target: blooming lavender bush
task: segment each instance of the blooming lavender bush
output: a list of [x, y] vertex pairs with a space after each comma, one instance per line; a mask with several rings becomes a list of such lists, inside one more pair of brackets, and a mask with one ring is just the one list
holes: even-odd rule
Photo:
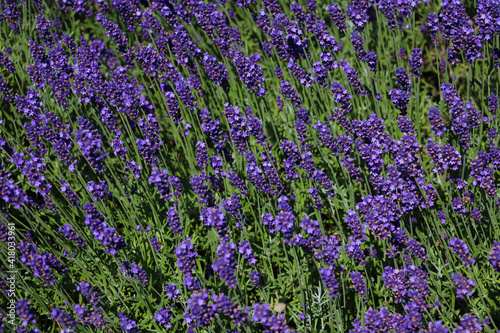
[[96, 0], [5, 0], [1, 3], [0, 76], [0, 289], [0, 332], [433, 332], [500, 332], [500, 145], [498, 112], [500, 87], [500, 0], [365, 1], [275, 0]]

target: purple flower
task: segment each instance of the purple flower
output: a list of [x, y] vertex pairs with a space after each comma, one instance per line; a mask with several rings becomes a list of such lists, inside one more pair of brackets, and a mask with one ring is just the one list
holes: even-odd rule
[[254, 311], [252, 318], [251, 318], [253, 322], [260, 322], [264, 324], [266, 324], [268, 320], [268, 319], [272, 314], [271, 310], [271, 306], [268, 304], [263, 304], [257, 303], [253, 305]]
[[241, 242], [240, 242], [238, 247], [239, 253], [243, 255], [246, 260], [252, 265], [255, 265], [257, 262], [257, 260], [252, 250], [249, 242], [243, 241]]
[[416, 77], [422, 76], [419, 70], [423, 63], [422, 54], [422, 52], [420, 48], [415, 48], [413, 49], [412, 50], [412, 54], [408, 60], [411, 68], [412, 70], [412, 75]]
[[[16, 68], [14, 64], [4, 53], [0, 51], [0, 66], [1, 66], [7, 69], [9, 73], [14, 73], [16, 70]], [[9, 55], [11, 54], [7, 52], [9, 54]], [[7, 49], [5, 50], [7, 51]]]
[[170, 311], [169, 313], [170, 308], [167, 308], [159, 307], [154, 315], [154, 319], [165, 326], [166, 329], [170, 329], [172, 326], [171, 322], [170, 324], [171, 316]]
[[339, 30], [341, 32], [347, 30], [347, 26], [346, 24], [344, 15], [342, 9], [335, 3], [333, 3], [329, 5], [324, 9], [329, 13], [331, 19], [334, 24]]
[[446, 131], [446, 127], [443, 123], [443, 119], [440, 112], [438, 108], [433, 107], [429, 107], [429, 111], [428, 115], [431, 126], [431, 128], [435, 135], [439, 137], [440, 136]]
[[257, 162], [255, 156], [251, 152], [247, 152], [246, 155], [247, 162], [247, 166], [245, 169], [247, 173], [247, 180], [251, 183], [263, 193], [273, 193], [274, 191], [270, 184], [267, 183], [265, 178], [264, 173], [260, 167], [258, 167]]
[[321, 198], [319, 195], [319, 191], [315, 188], [309, 188], [308, 192], [312, 199], [313, 199], [313, 203], [314, 203], [312, 207], [315, 209], [319, 210], [320, 209], [323, 207], [323, 203]]
[[[467, 333], [469, 332], [474, 333], [478, 333], [483, 331], [483, 329], [477, 319], [472, 315], [468, 313], [461, 317], [460, 322], [461, 326], [457, 327], [454, 331], [454, 333]], [[485, 318], [488, 319], [488, 317]], [[488, 323], [487, 320], [486, 323]]]
[[238, 189], [242, 195], [247, 195], [248, 191], [248, 188], [245, 183], [233, 170], [229, 170], [227, 174], [228, 179], [230, 183]]
[[139, 333], [139, 327], [137, 326], [135, 321], [126, 317], [123, 312], [119, 312], [119, 316], [120, 324], [121, 329], [125, 331], [126, 332]]
[[430, 158], [431, 163], [435, 163], [436, 165], [432, 172], [439, 173], [444, 173], [448, 169], [456, 171], [462, 163], [461, 158], [461, 154], [452, 146], [448, 144], [444, 144], [441, 148], [439, 145], [435, 144], [431, 137], [429, 138], [427, 148]]
[[499, 102], [498, 97], [494, 93], [490, 93], [492, 94], [488, 97], [488, 110], [491, 114], [495, 115], [497, 108], [498, 110]]
[[395, 72], [396, 74], [397, 84], [400, 85], [403, 90], [408, 92], [412, 91], [411, 80], [408, 74], [404, 68], [402, 67], [398, 67], [400, 68], [396, 68]]
[[26, 327], [30, 324], [34, 324], [36, 323], [36, 319], [34, 318], [38, 315], [37, 314], [36, 310], [31, 307], [31, 301], [27, 299], [19, 299], [16, 304], [16, 308], [17, 314], [21, 320], [22, 321], [21, 325]]
[[260, 273], [256, 271], [252, 271], [250, 275], [250, 284], [254, 286], [259, 286], [260, 284]]
[[135, 58], [138, 66], [143, 68], [143, 71], [146, 75], [157, 76], [158, 71], [164, 70], [164, 60], [161, 55], [157, 52], [155, 48], [152, 44], [149, 44], [145, 47], [139, 47], [135, 54]]
[[13, 97], [14, 96], [10, 93], [10, 89], [7, 84], [3, 76], [0, 73], [0, 94], [6, 101], [10, 101]]
[[392, 99], [392, 101], [396, 108], [403, 112], [404, 115], [408, 106], [409, 101], [411, 97], [410, 92], [398, 89], [391, 89], [389, 93]]
[[144, 285], [148, 285], [148, 279], [145, 270], [134, 262], [131, 263], [127, 261], [123, 262], [119, 265], [120, 272], [125, 276], [130, 277], [134, 276], [140, 283]]
[[491, 161], [491, 154], [487, 153], [483, 151], [479, 151], [477, 156], [471, 163], [472, 169], [469, 176], [474, 178], [472, 183], [474, 186], [478, 186], [486, 190], [486, 193], [491, 197], [496, 197], [497, 189], [494, 183], [493, 175], [494, 171], [489, 165]]
[[367, 64], [370, 71], [375, 71], [377, 70], [377, 66], [378, 60], [377, 55], [375, 51], [369, 51], [367, 52], [363, 52], [361, 58], [359, 59], [363, 61]]
[[181, 234], [184, 229], [180, 221], [180, 218], [175, 206], [171, 206], [173, 207], [170, 207], [167, 213], [167, 220], [169, 224], [171, 231], [175, 234]]
[[346, 13], [348, 17], [357, 28], [361, 28], [367, 23], [369, 19], [368, 10], [371, 5], [369, 1], [361, 0], [354, 0], [347, 6]]
[[380, 237], [382, 239], [386, 239], [394, 228], [393, 223], [398, 220], [401, 213], [395, 202], [383, 196], [374, 196], [368, 195], [367, 197], [363, 197], [361, 202], [355, 208], [362, 213], [365, 221], [366, 227], [374, 233], [376, 237]]
[[475, 287], [475, 282], [462, 276], [462, 274], [458, 273], [454, 273], [450, 275], [452, 279], [456, 289], [457, 289], [457, 298], [460, 299], [464, 300], [464, 295], [471, 297], [473, 293], [471, 289], [474, 285]]
[[364, 43], [363, 38], [359, 33], [358, 31], [354, 30], [353, 30], [351, 34], [351, 41], [354, 49], [358, 55], [358, 59], [359, 58], [361, 53], [362, 55], [364, 51]]
[[452, 249], [454, 253], [458, 255], [464, 266], [469, 266], [475, 262], [475, 259], [470, 256], [470, 252], [468, 247], [467, 245], [463, 240], [455, 238], [456, 237], [451, 237], [449, 241], [449, 245], [450, 249]]
[[217, 258], [212, 266], [213, 270], [218, 273], [220, 278], [225, 281], [225, 283], [229, 288], [233, 288], [237, 286], [237, 283], [235, 274], [236, 266], [236, 260], [234, 255], [234, 251], [236, 247], [235, 243], [227, 242], [223, 240], [219, 244], [217, 248]]
[[69, 329], [71, 329], [75, 330], [76, 328], [76, 322], [74, 318], [69, 314], [59, 308], [53, 308], [51, 312], [51, 315], [54, 320], [58, 322], [63, 326]]
[[353, 235], [357, 238], [364, 238], [365, 232], [365, 231], [364, 227], [355, 211], [351, 210], [348, 210], [346, 215], [344, 219], [344, 222], [349, 226], [351, 230]]
[[82, 236], [77, 234], [76, 231], [71, 228], [71, 225], [67, 224], [66, 225], [59, 227], [58, 232], [62, 233], [63, 237], [67, 238], [66, 239], [75, 241], [77, 247], [82, 247], [84, 246], [86, 240], [82, 238]]
[[345, 251], [347, 256], [350, 258], [358, 260], [360, 263], [360, 265], [364, 265], [366, 263], [365, 258], [366, 257], [364, 252], [361, 248], [361, 247], [363, 240], [361, 239], [357, 239], [350, 235], [349, 239], [349, 243], [344, 246]]
[[[400, 269], [395, 269], [389, 266], [385, 267], [382, 278], [386, 287], [392, 290], [395, 298], [395, 302], [404, 302], [407, 298], [413, 302], [422, 303], [425, 297], [430, 296], [430, 291], [427, 284], [428, 274], [421, 268], [411, 265]], [[422, 306], [426, 307], [425, 301]]]
[[314, 82], [314, 80], [310, 75], [306, 73], [304, 69], [299, 65], [295, 62], [292, 61], [288, 62], [287, 66], [290, 71], [292, 75], [294, 75], [299, 82], [306, 87], [311, 87]]
[[193, 190], [195, 194], [199, 196], [200, 200], [198, 200], [198, 203], [203, 204], [207, 204], [211, 205], [213, 202], [213, 197], [212, 193], [204, 182], [209, 179], [203, 174], [202, 173], [199, 177], [197, 174], [193, 174], [190, 180], [190, 183]]
[[106, 322], [103, 317], [103, 314], [98, 310], [90, 311], [86, 308], [80, 304], [76, 304], [73, 308], [77, 317], [78, 317], [80, 322], [84, 325], [92, 324], [94, 326], [99, 329], [105, 329], [106, 327]]
[[265, 304], [255, 303], [253, 307], [254, 312], [251, 318], [252, 322], [259, 322], [263, 324], [270, 332], [274, 331], [277, 332], [290, 333], [292, 332], [286, 323], [284, 315], [280, 314], [276, 316], [276, 315], [271, 312], [271, 307], [269, 304]]
[[[168, 117], [172, 117], [174, 124], [181, 124], [183, 119], [181, 115], [179, 104], [175, 95], [173, 91], [172, 92], [170, 87], [170, 90], [166, 90], [164, 91], [165, 101], [167, 105], [168, 109]], [[140, 141], [141, 144], [144, 141]]]
[[287, 81], [282, 81], [280, 85], [280, 91], [283, 96], [290, 99], [290, 100], [295, 108], [300, 108], [302, 105], [302, 101], [300, 97], [297, 93], [294, 87]]
[[169, 41], [170, 47], [172, 51], [176, 57], [178, 62], [183, 65], [187, 65], [189, 60], [189, 56], [193, 56], [201, 58], [201, 51], [191, 39], [184, 26], [180, 24], [176, 24], [174, 29], [174, 33], [169, 36]]
[[358, 80], [358, 74], [356, 70], [352, 68], [350, 64], [348, 63], [346, 59], [342, 59], [339, 61], [346, 76], [352, 87], [356, 90], [357, 94], [361, 96], [365, 96], [368, 92], [363, 88], [363, 84], [362, 82]]
[[326, 288], [327, 288], [329, 295], [333, 298], [339, 295], [339, 290], [338, 292], [339, 284], [334, 275], [334, 272], [330, 269], [328, 269], [320, 268], [319, 272], [324, 283]]
[[314, 250], [314, 257], [319, 260], [321, 260], [328, 265], [331, 270], [334, 266], [335, 259], [338, 259], [340, 250], [339, 241], [333, 234], [328, 236], [323, 236], [321, 240], [321, 246]]
[[354, 287], [357, 294], [362, 295], [366, 294], [367, 291], [365, 283], [363, 276], [359, 271], [356, 271], [352, 273], [351, 272], [350, 276]]
[[466, 213], [466, 209], [463, 204], [462, 200], [458, 197], [457, 197], [452, 200], [453, 209], [456, 213], [461, 215]]
[[21, 255], [20, 260], [33, 271], [33, 275], [41, 279], [45, 282], [45, 286], [49, 286], [53, 284], [57, 281], [54, 271], [56, 271], [64, 276], [67, 271], [67, 267], [66, 269], [54, 254], [47, 252], [38, 255], [38, 247], [34, 244], [28, 241], [25, 241], [18, 244], [18, 249]]
[[230, 130], [231, 138], [233, 142], [237, 148], [238, 152], [242, 155], [247, 151], [247, 143], [249, 139], [250, 134], [247, 127], [247, 122], [244, 116], [240, 111], [239, 106], [232, 106], [228, 103], [225, 103], [224, 113], [231, 127]]
[[247, 128], [251, 135], [255, 137], [257, 139], [257, 143], [262, 146], [267, 142], [267, 139], [263, 130], [263, 120], [256, 117], [250, 107], [249, 106], [246, 110], [247, 121], [246, 122]]
[[498, 22], [500, 18], [500, 13], [498, 10], [498, 4], [494, 1], [487, 0], [483, 0], [478, 2], [477, 9], [477, 14], [475, 20], [479, 28], [480, 33], [479, 37], [484, 40], [490, 40], [494, 35], [499, 33], [500, 29], [497, 24], [495, 25], [494, 21]]
[[205, 53], [203, 57], [202, 64], [204, 67], [205, 71], [209, 77], [214, 83], [216, 85], [222, 85], [223, 81], [229, 79], [226, 68], [223, 63], [218, 62], [216, 58], [207, 53]]
[[166, 297], [167, 297], [173, 300], [179, 299], [180, 290], [178, 288], [177, 290], [176, 284], [172, 283], [165, 285]]
[[117, 234], [116, 229], [107, 225], [102, 216], [97, 210], [91, 203], [88, 203], [83, 206], [87, 214], [84, 222], [86, 226], [88, 226], [97, 241], [99, 241], [105, 248], [105, 252], [115, 255], [117, 251], [121, 249], [127, 245], [123, 237]]
[[160, 196], [163, 200], [168, 201], [173, 195], [180, 196], [180, 192], [182, 185], [177, 177], [173, 176], [169, 176], [166, 170], [160, 170], [154, 166], [152, 172], [148, 180], [150, 184], [154, 184], [160, 194]]
[[263, 87], [264, 81], [263, 70], [261, 66], [256, 63], [260, 60], [260, 55], [257, 53], [253, 55], [248, 57], [244, 55], [241, 51], [237, 50], [235, 54], [234, 61], [234, 66], [237, 68], [237, 72], [240, 78], [244, 83], [246, 88], [251, 92], [254, 92], [257, 96], [262, 97], [266, 95], [266, 91]]
[[237, 326], [241, 326], [241, 324], [247, 320], [247, 315], [239, 309], [235, 303], [227, 296], [223, 292], [219, 295], [215, 295], [217, 294], [212, 295], [213, 306], [212, 306], [215, 311], [223, 314], [231, 319], [233, 323]]
[[143, 134], [145, 139], [136, 138], [136, 143], [138, 151], [143, 157], [148, 165], [157, 165], [158, 161], [155, 156], [159, 154], [159, 150], [162, 144], [163, 144], [159, 137], [160, 130], [160, 126], [157, 120], [153, 114], [149, 114], [144, 118], [140, 118], [138, 124], [140, 129]]
[[277, 232], [282, 232], [285, 236], [286, 237], [291, 237], [292, 234], [294, 230], [294, 224], [295, 218], [294, 214], [290, 211], [280, 211], [277, 216], [274, 222], [274, 226], [275, 224]]
[[382, 12], [387, 20], [388, 25], [389, 29], [394, 30], [396, 26], [396, 20], [397, 16], [395, 10], [396, 6], [393, 0], [382, 0], [377, 3], [378, 7]]
[[315, 75], [315, 81], [320, 85], [323, 87], [327, 87], [328, 84], [327, 81], [328, 70], [327, 69], [323, 64], [319, 62], [314, 62], [312, 70]]
[[329, 71], [335, 68], [339, 68], [339, 64], [335, 61], [334, 60], [330, 52], [323, 52], [320, 54], [320, 58], [322, 62]]
[[343, 108], [347, 113], [351, 110], [350, 101], [352, 97], [347, 90], [343, 87], [341, 83], [337, 82], [333, 82], [331, 86], [331, 88], [335, 102], [341, 104]]
[[84, 281], [83, 281], [77, 286], [76, 290], [91, 304], [96, 308], [98, 307], [98, 304], [100, 300], [100, 297], [97, 292], [93, 290], [92, 286], [88, 283]]
[[24, 156], [24, 153], [18, 153], [15, 149], [9, 162], [16, 164], [17, 168], [22, 170], [23, 175], [27, 177], [30, 184], [36, 187], [38, 193], [45, 197], [49, 196], [52, 185], [48, 183], [43, 175], [46, 170], [46, 166], [45, 159], [37, 156], [34, 152], [30, 152], [30, 156], [27, 160]]
[[207, 226], [215, 228], [219, 236], [224, 239], [229, 238], [228, 232], [229, 228], [226, 222], [226, 218], [222, 210], [222, 207], [204, 207], [201, 212], [200, 220]]
[[93, 197], [93, 201], [102, 201], [102, 199], [106, 194], [111, 200], [112, 195], [109, 191], [105, 180], [100, 180], [100, 184], [96, 184], [92, 181], [88, 181], [87, 189]]
[[184, 314], [185, 318], [184, 320], [188, 326], [193, 327], [200, 327], [207, 326], [214, 319], [216, 312], [213, 307], [209, 305], [209, 295], [207, 291], [201, 292], [193, 292], [187, 302], [186, 312]]
[[80, 127], [80, 129], [74, 133], [77, 143], [83, 155], [87, 160], [92, 167], [96, 172], [101, 173], [104, 171], [105, 167], [103, 164], [104, 159], [109, 155], [103, 150], [99, 133], [90, 122], [90, 121], [81, 117], [76, 121]]
[[440, 320], [438, 321], [429, 323], [428, 329], [424, 332], [429, 333], [449, 333], [449, 329], [445, 326], [444, 326]]
[[285, 172], [285, 178], [291, 181], [296, 181], [298, 178], [299, 180], [299, 175], [296, 170], [295, 164], [292, 158], [288, 157], [284, 162]]
[[210, 160], [210, 164], [216, 176], [225, 176], [225, 172], [222, 169], [224, 165], [224, 164], [220, 156], [214, 155]]
[[440, 220], [442, 225], [446, 224], [446, 214], [443, 210], [439, 210], [438, 212], [438, 216]]
[[159, 253], [160, 253], [161, 247], [162, 247], [157, 238], [158, 237], [152, 237], [150, 241], [151, 245], [156, 252]]
[[493, 245], [488, 258], [489, 263], [493, 266], [495, 270], [500, 271], [500, 242], [496, 240], [493, 243]]
[[192, 244], [191, 243], [191, 238], [186, 238], [185, 241], [180, 242], [179, 246], [175, 248], [175, 254], [177, 258], [176, 262], [179, 268], [185, 277], [183, 285], [188, 287], [189, 289], [193, 290], [199, 289], [200, 286], [198, 281], [194, 278], [193, 274], [193, 270], [196, 266], [195, 260], [198, 256], [198, 253], [195, 252]]
[[426, 260], [427, 259], [427, 255], [426, 254], [425, 249], [416, 239], [410, 238], [407, 242], [407, 249], [411, 251], [414, 256], [421, 259], [422, 262]]
[[451, 1], [445, 1], [442, 5], [442, 9], [439, 15], [441, 19], [442, 24], [439, 29], [446, 40], [451, 40], [451, 45], [448, 50], [448, 59], [451, 64], [454, 65], [460, 62], [460, 54], [463, 49], [466, 59], [470, 62], [474, 62], [476, 58], [481, 58], [482, 54], [480, 51], [482, 47], [481, 42], [481, 37], [474, 34], [474, 28], [471, 23], [472, 23], [462, 3]]

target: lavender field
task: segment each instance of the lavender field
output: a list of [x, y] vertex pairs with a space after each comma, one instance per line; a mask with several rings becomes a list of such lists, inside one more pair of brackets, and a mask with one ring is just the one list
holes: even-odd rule
[[500, 58], [500, 0], [296, 0], [0, 0], [0, 332], [197, 332], [202, 333], [269, 332], [334, 332], [357, 333], [388, 332], [448, 333], [500, 332], [500, 141], [499, 130]]

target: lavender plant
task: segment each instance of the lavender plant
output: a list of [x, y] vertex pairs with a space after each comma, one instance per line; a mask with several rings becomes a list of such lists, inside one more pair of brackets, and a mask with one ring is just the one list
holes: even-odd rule
[[500, 328], [500, 193], [500, 122], [497, 118], [500, 70], [500, 0], [430, 0], [426, 1], [218, 0], [197, 1], [83, 0], [76, 1], [4, 0], [0, 8], [0, 257], [0, 332], [441, 332], [498, 332]]

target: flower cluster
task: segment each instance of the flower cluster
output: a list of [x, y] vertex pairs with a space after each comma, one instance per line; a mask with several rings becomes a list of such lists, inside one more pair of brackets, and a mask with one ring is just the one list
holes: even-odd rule
[[147, 275], [143, 268], [139, 266], [134, 262], [131, 263], [126, 261], [121, 263], [122, 264], [118, 267], [120, 268], [120, 272], [125, 276], [130, 277], [133, 275], [140, 283], [144, 285], [148, 285], [148, 280]]
[[199, 283], [193, 275], [193, 270], [196, 266], [195, 260], [199, 255], [194, 251], [194, 247], [191, 243], [191, 238], [186, 238], [184, 242], [183, 240], [175, 250], [175, 254], [177, 258], [176, 262], [180, 270], [185, 277], [183, 285], [191, 289], [199, 289]]
[[475, 259], [470, 256], [470, 252], [468, 247], [466, 243], [462, 240], [454, 237], [451, 237], [449, 241], [449, 246], [453, 251], [454, 253], [458, 255], [460, 259], [465, 266], [469, 266], [475, 262]]
[[67, 268], [63, 266], [59, 259], [52, 253], [46, 252], [40, 254], [38, 253], [39, 249], [36, 245], [28, 241], [24, 241], [18, 244], [18, 249], [21, 255], [20, 260], [22, 263], [31, 268], [34, 276], [44, 281], [45, 286], [49, 286], [57, 282], [56, 272], [63, 275], [67, 272]]
[[96, 241], [99, 241], [105, 248], [105, 252], [115, 255], [117, 252], [119, 250], [126, 246], [123, 236], [118, 235], [115, 228], [108, 226], [104, 220], [102, 216], [97, 210], [91, 203], [86, 203], [83, 207], [86, 213], [86, 217], [84, 223], [90, 230], [94, 236]]
[[236, 261], [234, 257], [234, 250], [236, 249], [236, 245], [234, 243], [223, 241], [221, 241], [217, 247], [217, 258], [212, 266], [212, 268], [215, 272], [219, 274], [220, 278], [224, 280], [226, 285], [230, 288], [233, 288], [237, 286], [237, 282], [235, 273], [236, 265]]
[[471, 297], [473, 293], [471, 289], [471, 288], [475, 286], [475, 282], [462, 276], [463, 275], [459, 273], [450, 274], [457, 291], [457, 298], [460, 299], [464, 300], [464, 295], [470, 297]]
[[76, 246], [81, 247], [85, 246], [84, 245], [86, 240], [82, 238], [82, 236], [77, 234], [76, 231], [71, 228], [71, 225], [67, 224], [66, 225], [59, 227], [58, 232], [62, 233], [62, 234], [66, 239], [70, 240], [75, 241]]

